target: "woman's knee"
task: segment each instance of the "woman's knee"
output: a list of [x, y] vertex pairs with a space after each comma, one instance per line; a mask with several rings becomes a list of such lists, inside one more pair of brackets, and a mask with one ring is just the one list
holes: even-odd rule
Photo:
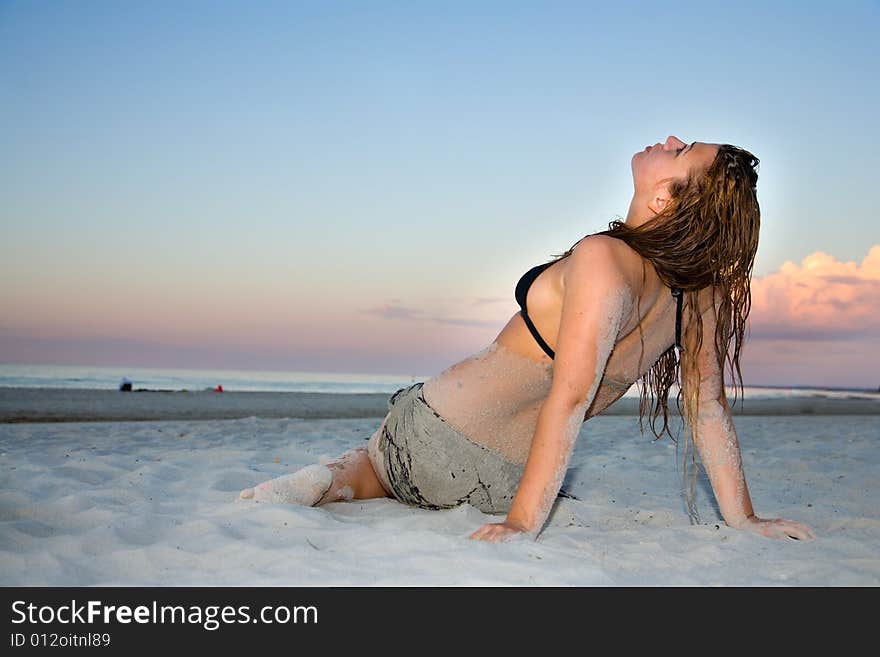
[[358, 447], [349, 450], [334, 461], [326, 464], [333, 475], [333, 483], [322, 499], [322, 503], [333, 501], [348, 501], [352, 499], [367, 499], [389, 495], [383, 482], [376, 472], [370, 457], [368, 448]]

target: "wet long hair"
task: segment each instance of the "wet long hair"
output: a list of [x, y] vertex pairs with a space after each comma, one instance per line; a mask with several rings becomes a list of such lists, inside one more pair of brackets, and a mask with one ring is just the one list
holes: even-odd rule
[[[672, 345], [638, 381], [640, 392], [639, 429], [644, 434], [643, 418], [649, 413], [651, 430], [658, 440], [664, 432], [677, 443], [669, 428], [668, 396], [671, 385], [680, 380], [676, 406], [691, 431], [685, 437], [682, 474], [683, 490], [688, 476], [688, 454], [690, 450], [691, 478], [686, 503], [691, 523], [699, 522], [694, 499], [697, 470], [695, 456], [701, 375], [698, 360], [702, 345], [703, 324], [699, 308], [699, 292], [705, 288], [712, 287], [717, 321], [714, 339], [715, 357], [725, 386], [725, 362], [729, 367], [734, 383], [734, 406], [736, 402], [736, 378], [742, 394], [743, 387], [740, 360], [751, 303], [750, 280], [759, 238], [760, 209], [757, 197], [758, 158], [746, 150], [725, 143], [707, 168], [691, 170], [686, 178], [671, 181], [669, 189], [670, 200], [661, 212], [640, 226], [632, 227], [619, 220], [610, 221], [608, 229], [594, 234], [613, 236], [625, 242], [645, 259], [651, 261], [661, 281], [670, 288], [679, 288], [683, 291], [682, 350], [680, 363]], [[637, 305], [642, 352], [639, 363], [640, 373], [644, 348], [640, 310]], [[564, 253], [555, 255], [554, 262], [571, 254], [578, 242]], [[662, 413], [662, 427], [658, 432], [657, 423]]]

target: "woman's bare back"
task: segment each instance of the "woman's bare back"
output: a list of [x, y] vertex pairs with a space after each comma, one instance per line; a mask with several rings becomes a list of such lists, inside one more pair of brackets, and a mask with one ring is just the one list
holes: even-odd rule
[[[451, 425], [473, 441], [501, 453], [510, 462], [525, 464], [541, 407], [551, 388], [553, 373], [553, 361], [534, 340], [518, 311], [487, 348], [457, 363], [425, 382], [422, 392], [427, 403]], [[605, 370], [603, 379], [588, 412], [589, 417], [598, 415], [626, 392], [674, 342], [675, 302], [670, 289], [661, 282], [652, 266], [622, 241], [607, 237], [615, 244], [616, 261], [632, 283], [632, 288], [639, 297], [637, 316], [635, 303], [631, 315], [625, 318]], [[535, 327], [554, 350], [559, 329], [564, 291], [563, 277], [569, 258], [565, 258], [544, 269], [528, 291], [527, 308]], [[638, 326], [640, 322], [644, 340], [644, 353], [639, 366], [641, 345]], [[642, 283], [642, 262], [645, 266], [645, 283]]]

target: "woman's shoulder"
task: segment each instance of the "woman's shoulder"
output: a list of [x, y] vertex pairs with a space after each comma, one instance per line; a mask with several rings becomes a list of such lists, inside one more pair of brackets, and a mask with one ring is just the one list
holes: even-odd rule
[[572, 261], [572, 268], [581, 271], [591, 270], [605, 278], [618, 280], [622, 283], [626, 283], [634, 292], [642, 288], [643, 274], [643, 268], [646, 263], [642, 257], [624, 241], [607, 235], [589, 235], [578, 242], [573, 248], [571, 253]]
[[635, 251], [625, 242], [617, 238], [601, 234], [596, 234], [584, 237], [572, 248], [571, 255], [582, 259], [591, 257], [606, 258], [622, 257], [629, 258], [633, 256], [640, 258], [639, 254]]

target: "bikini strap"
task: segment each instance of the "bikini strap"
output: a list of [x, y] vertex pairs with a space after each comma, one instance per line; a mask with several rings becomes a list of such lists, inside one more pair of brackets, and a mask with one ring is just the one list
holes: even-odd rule
[[676, 297], [677, 305], [676, 312], [675, 345], [676, 355], [679, 360], [680, 358], [680, 354], [683, 349], [681, 342], [681, 328], [683, 305], [683, 289], [675, 287], [677, 288], [672, 288], [672, 295]]
[[533, 323], [526, 310], [524, 308], [520, 313], [526, 324], [528, 329], [536, 341], [543, 350], [551, 359], [555, 359], [555, 353], [542, 337]]

